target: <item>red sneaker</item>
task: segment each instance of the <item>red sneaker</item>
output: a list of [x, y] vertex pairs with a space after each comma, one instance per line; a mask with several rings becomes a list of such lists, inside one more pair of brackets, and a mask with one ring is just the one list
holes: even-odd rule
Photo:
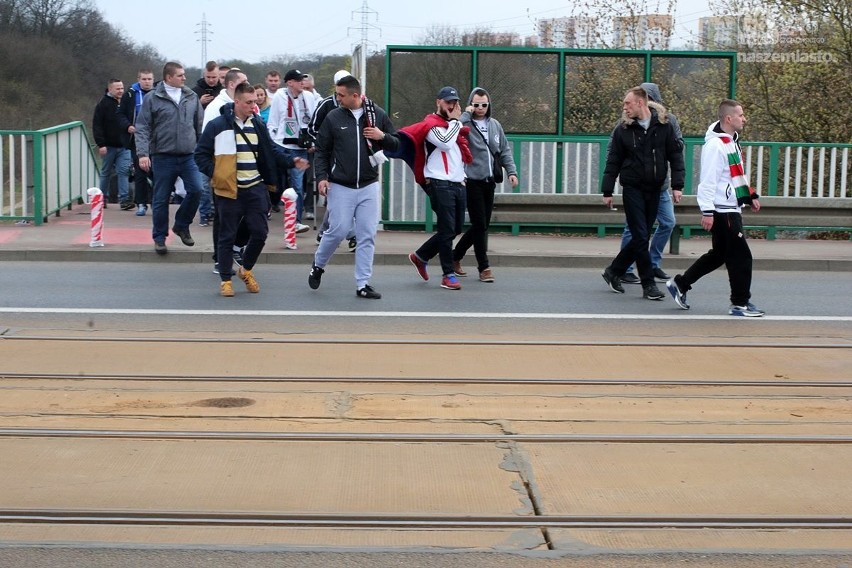
[[427, 271], [427, 265], [428, 263], [420, 259], [414, 252], [408, 255], [409, 260], [415, 267], [419, 275], [424, 281], [428, 281], [429, 277]]
[[461, 290], [461, 285], [458, 280], [454, 274], [453, 274], [443, 276], [441, 286], [446, 289], [453, 290]]

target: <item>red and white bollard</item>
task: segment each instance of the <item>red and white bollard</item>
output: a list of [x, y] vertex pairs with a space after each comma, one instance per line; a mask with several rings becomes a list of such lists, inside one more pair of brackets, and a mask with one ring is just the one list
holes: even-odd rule
[[287, 188], [283, 193], [281, 200], [284, 207], [284, 213], [283, 218], [284, 222], [285, 240], [284, 247], [293, 251], [297, 249], [296, 240], [296, 235], [297, 199], [297, 192], [292, 188]]
[[93, 187], [87, 190], [87, 194], [90, 198], [91, 218], [91, 239], [89, 245], [91, 247], [104, 247], [103, 236], [103, 224], [104, 220], [103, 216], [104, 204], [103, 192], [99, 188]]

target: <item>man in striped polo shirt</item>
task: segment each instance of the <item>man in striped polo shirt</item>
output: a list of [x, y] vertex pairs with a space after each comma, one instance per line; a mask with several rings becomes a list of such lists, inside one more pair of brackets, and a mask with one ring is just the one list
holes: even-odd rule
[[[210, 177], [213, 190], [217, 197], [217, 219], [219, 230], [218, 251], [228, 251], [232, 249], [240, 220], [244, 218], [250, 236], [243, 255], [243, 265], [239, 269], [238, 275], [250, 293], [257, 293], [260, 289], [252, 270], [265, 244], [268, 232], [267, 212], [270, 207], [270, 192], [274, 192], [278, 181], [278, 168], [297, 168], [303, 170], [309, 166], [307, 160], [292, 157], [289, 151], [273, 143], [263, 122], [254, 112], [258, 100], [253, 87], [247, 81], [236, 86], [233, 102], [224, 106], [221, 115], [213, 120], [205, 127], [195, 152], [195, 159], [201, 172]], [[231, 298], [234, 294], [231, 280], [233, 273], [233, 257], [226, 254], [219, 257], [220, 295]]]

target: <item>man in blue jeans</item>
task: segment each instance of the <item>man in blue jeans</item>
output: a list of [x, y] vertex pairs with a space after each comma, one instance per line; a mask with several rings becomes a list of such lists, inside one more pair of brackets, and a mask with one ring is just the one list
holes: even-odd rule
[[[680, 202], [682, 195], [682, 191], [674, 190], [669, 194], [670, 179], [668, 177], [663, 186], [656, 218], [657, 222], [657, 227], [651, 239], [649, 251], [655, 279], [659, 282], [665, 282], [671, 277], [661, 269], [662, 256], [666, 245], [676, 224], [676, 220], [674, 212], [674, 204]], [[659, 88], [655, 83], [643, 83], [640, 85], [646, 92], [650, 101], [663, 105]], [[670, 112], [666, 115], [675, 132], [677, 138], [683, 147], [683, 135], [676, 116]], [[621, 278], [622, 283], [631, 284], [639, 284], [640, 280], [633, 272], [632, 264]], [[632, 237], [629, 226], [625, 223], [621, 245], [622, 249], [626, 247]]]
[[117, 79], [109, 79], [107, 90], [95, 109], [92, 122], [94, 139], [98, 147], [98, 152], [102, 159], [100, 178], [100, 188], [104, 196], [104, 205], [107, 201], [110, 178], [113, 172], [117, 175], [118, 196], [121, 210], [129, 210], [134, 208], [134, 204], [130, 197], [129, 184], [129, 176], [131, 168], [131, 160], [130, 143], [133, 127], [122, 107], [124, 88], [123, 82]]
[[184, 86], [186, 78], [183, 66], [174, 62], [167, 62], [163, 70], [163, 81], [144, 99], [136, 124], [136, 141], [140, 168], [147, 173], [153, 167], [156, 171], [152, 204], [153, 229], [152, 234], [156, 254], [164, 255], [168, 252], [165, 242], [168, 235], [169, 211], [169, 196], [178, 177], [182, 179], [187, 192], [176, 213], [172, 229], [185, 246], [195, 246], [189, 228], [197, 211], [202, 188], [200, 174], [194, 159], [194, 151], [201, 132], [203, 109], [195, 92]]

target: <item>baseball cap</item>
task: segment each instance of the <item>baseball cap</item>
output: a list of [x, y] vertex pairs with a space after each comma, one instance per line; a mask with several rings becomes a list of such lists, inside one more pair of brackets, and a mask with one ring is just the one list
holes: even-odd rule
[[296, 69], [291, 70], [287, 71], [284, 77], [284, 81], [295, 80], [300, 81], [305, 78], [306, 74], [305, 74], [300, 71]]
[[445, 86], [439, 90], [436, 98], [441, 99], [448, 102], [460, 100], [457, 90], [453, 87], [449, 86]]
[[351, 75], [350, 71], [344, 70], [339, 70], [334, 74], [333, 79], [335, 84], [343, 78]]

